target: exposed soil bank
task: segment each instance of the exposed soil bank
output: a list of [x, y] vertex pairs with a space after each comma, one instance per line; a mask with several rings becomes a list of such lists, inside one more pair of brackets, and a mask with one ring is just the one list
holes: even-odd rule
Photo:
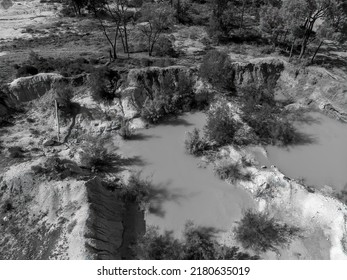
[[205, 122], [205, 115], [201, 113], [193, 113], [146, 130], [139, 131], [135, 140], [128, 141], [121, 146], [121, 151], [128, 156], [140, 156], [145, 163], [143, 176], [152, 176], [153, 181], [159, 193], [147, 213], [146, 224], [158, 226], [163, 230], [173, 230], [178, 237], [187, 221], [191, 220], [198, 225], [214, 227], [223, 231], [230, 229], [235, 221], [240, 219], [243, 210], [254, 207], [251, 196], [247, 191], [224, 182], [215, 177], [212, 171], [199, 167], [204, 165], [201, 161], [185, 153], [184, 146], [185, 133], [195, 127], [202, 128]]

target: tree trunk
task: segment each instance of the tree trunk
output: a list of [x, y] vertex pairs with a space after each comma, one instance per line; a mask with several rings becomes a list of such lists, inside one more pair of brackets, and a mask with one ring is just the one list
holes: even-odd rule
[[151, 37], [149, 37], [148, 42], [148, 52], [149, 56], [152, 56], [152, 51], [151, 44], [152, 46], [151, 41]]
[[245, 4], [246, 0], [243, 0], [242, 10], [241, 15], [240, 28], [240, 32], [242, 31], [243, 27], [244, 18]]
[[124, 32], [125, 46], [126, 52], [128, 56], [128, 59], [130, 55], [129, 54], [128, 36], [128, 33], [126, 25], [126, 22], [124, 22]]
[[290, 61], [292, 57], [295, 44], [296, 38], [294, 38], [292, 42], [292, 44], [289, 57], [289, 61]]
[[60, 126], [59, 122], [58, 107], [57, 100], [53, 101], [55, 102], [55, 110], [56, 120], [57, 136], [57, 141], [60, 142]]
[[307, 43], [307, 36], [304, 36], [304, 38], [302, 42], [301, 49], [299, 57], [299, 59], [303, 59], [302, 58], [306, 51]]
[[321, 40], [321, 41], [314, 54], [311, 60], [311, 62], [312, 64], [318, 52], [324, 41], [325, 40]]
[[301, 50], [300, 54], [299, 59], [303, 59], [302, 58], [304, 55], [306, 51], [308, 42], [313, 29], [314, 24], [315, 20], [312, 20], [309, 24], [309, 26], [306, 31], [302, 42]]

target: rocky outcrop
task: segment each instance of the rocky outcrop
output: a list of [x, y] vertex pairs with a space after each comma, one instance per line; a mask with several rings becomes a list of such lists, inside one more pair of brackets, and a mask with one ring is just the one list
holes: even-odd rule
[[137, 69], [133, 69], [129, 71], [127, 79], [127, 88], [122, 92], [126, 96], [131, 96], [133, 103], [136, 107], [141, 108], [143, 104], [148, 96], [154, 96], [158, 93], [167, 90], [170, 85], [173, 91], [177, 89], [180, 76], [184, 76], [195, 84], [197, 77], [197, 69], [183, 66], [171, 66], [163, 68], [159, 67], [150, 67]]
[[279, 59], [271, 58], [261, 58], [257, 59], [253, 59], [247, 62], [232, 62], [233, 76], [233, 83], [236, 88], [241, 88], [253, 84], [257, 86], [267, 86], [274, 87], [281, 74], [284, 69], [284, 61]]
[[18, 103], [27, 102], [38, 98], [42, 96], [51, 89], [55, 82], [60, 81], [64, 79], [64, 77], [58, 74], [52, 73], [41, 73], [34, 76], [18, 78], [9, 84], [9, 90], [12, 98]]
[[342, 121], [347, 122], [347, 76], [342, 72], [334, 73], [334, 70], [329, 70], [319, 67], [309, 67], [302, 69], [286, 64], [285, 70], [282, 72], [277, 84], [280, 93], [285, 96], [291, 98], [297, 102], [306, 105], [315, 106], [332, 117]]

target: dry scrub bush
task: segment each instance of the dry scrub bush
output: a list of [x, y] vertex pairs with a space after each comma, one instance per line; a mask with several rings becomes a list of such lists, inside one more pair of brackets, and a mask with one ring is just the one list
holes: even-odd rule
[[240, 242], [245, 249], [251, 249], [258, 253], [262, 253], [271, 250], [277, 252], [279, 247], [284, 247], [289, 245], [293, 238], [297, 237], [301, 230], [297, 227], [282, 223], [269, 216], [267, 213], [255, 212], [252, 210], [248, 210], [238, 224], [234, 229], [235, 236], [237, 241]]

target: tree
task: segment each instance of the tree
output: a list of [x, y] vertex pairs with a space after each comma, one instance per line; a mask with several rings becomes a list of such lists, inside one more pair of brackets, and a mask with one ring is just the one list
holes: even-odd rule
[[[115, 60], [117, 57], [117, 41], [120, 37], [122, 43], [124, 52], [128, 54], [129, 58], [129, 49], [128, 42], [129, 32], [127, 26], [131, 18], [130, 14], [128, 11], [128, 0], [104, 0], [98, 3], [94, 0], [89, 2], [89, 9], [99, 21], [100, 25], [107, 40], [111, 47], [110, 58]], [[111, 27], [107, 25], [110, 22], [114, 23]]]
[[82, 15], [82, 9], [87, 6], [88, 2], [88, 0], [65, 0], [65, 3], [73, 9], [75, 14], [78, 15]]
[[172, 7], [166, 3], [162, 3], [158, 2], [159, 3], [147, 3], [142, 6], [141, 13], [142, 14], [140, 27], [140, 31], [144, 34], [147, 39], [148, 47], [148, 52], [149, 56], [152, 56], [154, 46], [157, 42], [161, 35], [172, 27], [174, 22], [173, 17], [174, 11]]
[[269, 34], [272, 42], [274, 46], [276, 45], [279, 35], [283, 33], [284, 29], [284, 21], [280, 8], [270, 5], [265, 5], [260, 8], [260, 28], [264, 33]]

